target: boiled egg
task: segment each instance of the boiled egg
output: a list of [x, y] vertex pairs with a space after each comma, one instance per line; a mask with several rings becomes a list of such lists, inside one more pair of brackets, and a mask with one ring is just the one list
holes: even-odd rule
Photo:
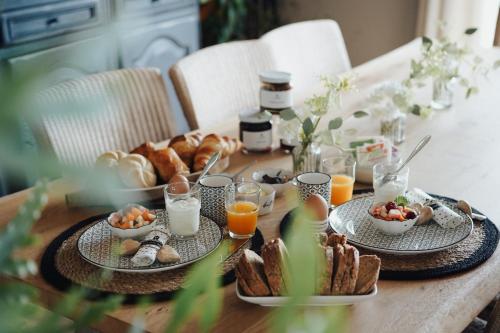
[[181, 194], [188, 193], [190, 188], [188, 179], [184, 176], [180, 174], [176, 174], [169, 180], [168, 184], [172, 186], [168, 186], [170, 187], [169, 193], [176, 194]]
[[317, 194], [312, 194], [305, 200], [304, 204], [305, 208], [312, 214], [315, 219], [319, 221], [323, 221], [327, 219], [328, 217], [328, 207], [329, 207], [326, 201], [321, 195]]

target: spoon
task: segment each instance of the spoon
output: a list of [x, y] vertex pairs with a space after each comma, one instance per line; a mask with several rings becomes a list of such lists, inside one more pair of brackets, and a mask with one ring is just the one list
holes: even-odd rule
[[206, 165], [200, 174], [195, 184], [196, 185], [198, 185], [200, 181], [208, 172], [218, 160], [219, 159], [221, 154], [220, 151], [218, 151], [211, 156]]
[[398, 169], [392, 172], [388, 173], [384, 176], [380, 185], [381, 186], [391, 181], [397, 180], [397, 176], [398, 172], [402, 170], [417, 154], [430, 140], [431, 139], [431, 135], [427, 135], [418, 143], [410, 154], [404, 162], [400, 165]]

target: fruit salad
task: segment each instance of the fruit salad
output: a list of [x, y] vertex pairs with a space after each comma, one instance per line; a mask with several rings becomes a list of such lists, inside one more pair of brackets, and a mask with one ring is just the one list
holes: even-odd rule
[[128, 205], [128, 206], [117, 212], [112, 213], [108, 219], [110, 225], [116, 228], [125, 229], [134, 229], [151, 224], [156, 219], [156, 215], [152, 214], [149, 210], [144, 207], [137, 205]]
[[384, 203], [380, 203], [373, 206], [370, 210], [370, 214], [375, 218], [387, 221], [403, 221], [415, 219], [418, 216], [416, 211], [397, 200]]

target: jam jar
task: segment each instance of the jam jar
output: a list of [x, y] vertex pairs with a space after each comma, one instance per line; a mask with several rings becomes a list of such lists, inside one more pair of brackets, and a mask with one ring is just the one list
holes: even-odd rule
[[243, 116], [240, 114], [240, 139], [243, 143], [243, 152], [246, 153], [252, 152], [263, 153], [272, 151], [273, 137], [273, 132], [272, 117], [271, 113], [265, 111], [263, 112], [258, 112]]
[[292, 93], [292, 88], [290, 84], [291, 74], [287, 72], [277, 71], [264, 71], [259, 74], [261, 84], [259, 100], [260, 98], [260, 107], [261, 111], [269, 111], [274, 114], [278, 113], [283, 110], [291, 108], [293, 104]]

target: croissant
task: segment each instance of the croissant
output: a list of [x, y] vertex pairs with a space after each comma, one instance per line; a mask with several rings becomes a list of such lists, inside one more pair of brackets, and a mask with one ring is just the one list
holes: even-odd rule
[[129, 153], [134, 154], [139, 154], [147, 158], [148, 158], [149, 153], [153, 152], [155, 150], [154, 148], [154, 144], [151, 142], [147, 142], [145, 143], [144, 143], [138, 147], [135, 148]]
[[235, 138], [232, 139], [227, 136], [222, 136], [226, 143], [226, 146], [222, 153], [222, 158], [229, 156], [233, 154], [240, 149], [241, 149], [242, 145], [241, 141], [239, 139]]
[[163, 149], [158, 150], [154, 150], [149, 153], [147, 157], [151, 162], [157, 170], [159, 175], [163, 180], [166, 184], [175, 174], [189, 174], [189, 169], [185, 163], [181, 160], [179, 156], [174, 149], [168, 147]]
[[190, 168], [192, 167], [193, 161], [197, 150], [200, 144], [200, 138], [196, 135], [179, 135], [170, 140], [169, 147], [173, 148], [179, 156], [184, 163]]
[[202, 170], [205, 166], [212, 155], [217, 152], [223, 152], [227, 145], [226, 141], [220, 136], [216, 134], [210, 134], [205, 136], [200, 145], [198, 149], [194, 158], [193, 171], [196, 172]]

